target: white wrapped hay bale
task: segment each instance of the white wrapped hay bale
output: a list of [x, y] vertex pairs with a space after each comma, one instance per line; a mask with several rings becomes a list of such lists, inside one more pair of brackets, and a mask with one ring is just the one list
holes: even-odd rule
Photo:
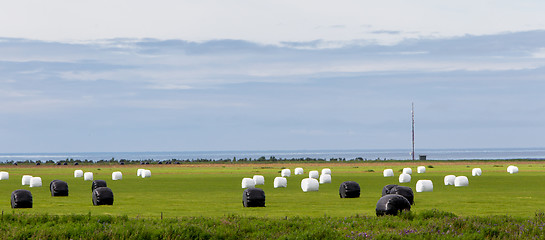
[[426, 171], [426, 167], [424, 166], [418, 166], [417, 169], [417, 173], [421, 174], [419, 173], [425, 173]]
[[456, 176], [454, 175], [446, 175], [444, 178], [444, 185], [454, 185]]
[[512, 166], [510, 166], [507, 168], [507, 172], [511, 174], [518, 173], [519, 169], [518, 171], [518, 167], [514, 166], [510, 165]]
[[31, 175], [23, 175], [22, 178], [22, 185], [30, 185], [30, 181], [32, 177]]
[[84, 176], [84, 181], [92, 181], [93, 179], [93, 173], [91, 172], [85, 172], [83, 178]]
[[399, 178], [399, 182], [402, 183], [409, 183], [411, 180], [411, 175], [404, 173], [400, 175]]
[[276, 177], [274, 180], [274, 188], [283, 188], [287, 187], [287, 179], [284, 177]]
[[30, 187], [41, 187], [42, 185], [42, 181], [41, 177], [32, 177], [30, 180]]
[[300, 175], [304, 174], [304, 172], [303, 168], [295, 168], [294, 173], [296, 175]]
[[386, 177], [394, 177], [394, 174], [393, 169], [385, 169], [383, 172], [383, 176]]
[[322, 184], [327, 183], [331, 183], [331, 175], [327, 174], [322, 174], [321, 176], [320, 174], [319, 183]]
[[82, 170], [74, 170], [74, 176], [75, 178], [82, 177], [83, 177], [84, 173]]
[[418, 180], [416, 184], [416, 192], [432, 192], [433, 190], [433, 182], [430, 180]]
[[122, 173], [119, 171], [115, 171], [117, 172], [113, 172], [112, 175], [112, 180], [122, 180]]
[[321, 173], [322, 175], [326, 174], [331, 175], [331, 170], [328, 168], [323, 168]]
[[0, 174], [0, 180], [9, 180], [9, 173], [4, 171], [1, 171]]
[[454, 185], [455, 187], [459, 187], [468, 186], [469, 184], [468, 178], [465, 176], [457, 176], [455, 179]]
[[403, 170], [403, 174], [407, 174], [412, 175], [412, 169], [410, 168], [404, 168]]
[[311, 171], [309, 173], [309, 178], [311, 178], [318, 179], [319, 177], [319, 172], [315, 170]]
[[242, 188], [254, 188], [256, 184], [255, 183], [254, 179], [252, 178], [243, 178], [242, 181]]
[[314, 191], [318, 191], [319, 189], [319, 183], [317, 179], [311, 178], [306, 178], [301, 181], [301, 187], [304, 193], [305, 192]]
[[144, 178], [150, 178], [151, 176], [151, 171], [147, 169], [144, 169], [141, 174], [141, 177]]
[[480, 176], [482, 175], [482, 171], [481, 168], [473, 168], [472, 171], [472, 176]]
[[142, 172], [146, 169], [138, 169], [137, 172], [137, 176], [141, 176], [140, 177], [142, 176]]
[[260, 175], [255, 175], [254, 174], [253, 179], [255, 183], [255, 185], [264, 185], [265, 179], [264, 181], [264, 176]]
[[282, 169], [281, 174], [282, 177], [290, 177], [291, 175], [291, 170], [289, 169]]

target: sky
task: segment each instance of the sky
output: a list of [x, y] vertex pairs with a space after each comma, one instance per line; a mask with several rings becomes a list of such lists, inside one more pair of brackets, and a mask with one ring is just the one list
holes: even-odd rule
[[411, 149], [411, 102], [415, 104], [415, 144], [417, 149], [444, 148], [522, 148], [545, 147], [545, 24], [543, 1], [175, 1], [23, 1], [0, 2], [0, 152], [108, 152], [155, 151], [405, 149]]

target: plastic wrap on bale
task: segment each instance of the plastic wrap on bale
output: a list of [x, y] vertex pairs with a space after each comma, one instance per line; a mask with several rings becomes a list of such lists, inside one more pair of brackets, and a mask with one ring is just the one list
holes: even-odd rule
[[331, 175], [327, 174], [322, 174], [321, 176], [320, 174], [319, 181], [320, 184], [331, 183]]
[[410, 174], [402, 173], [404, 174], [400, 174], [399, 178], [399, 182], [402, 183], [407, 183], [411, 182], [411, 176]]
[[416, 184], [416, 192], [432, 192], [433, 190], [433, 182], [430, 180], [418, 180]]
[[472, 176], [480, 176], [482, 175], [482, 171], [481, 168], [473, 168], [472, 171]]
[[454, 175], [446, 175], [444, 178], [444, 185], [454, 185], [455, 180], [456, 176]]
[[68, 189], [68, 185], [65, 181], [59, 180], [53, 180], [50, 184], [50, 188], [51, 196], [55, 196], [53, 197], [60, 196], [68, 196], [69, 191]]
[[303, 168], [295, 168], [294, 173], [296, 175], [300, 175], [304, 174], [304, 172]]
[[41, 187], [42, 185], [42, 181], [41, 177], [33, 177], [30, 179], [30, 183], [29, 186], [32, 187]]
[[289, 169], [282, 169], [281, 172], [281, 177], [290, 177], [291, 175], [291, 170]]
[[319, 177], [319, 172], [315, 170], [311, 171], [309, 173], [309, 178], [311, 178], [318, 179]]
[[97, 206], [100, 205], [113, 205], [114, 200], [114, 196], [112, 191], [110, 188], [106, 187], [99, 187], [94, 190], [92, 195], [93, 205]]
[[[386, 195], [391, 194], [396, 194], [401, 195], [407, 199], [411, 205], [414, 204], [414, 194], [412, 188], [404, 186], [394, 185], [387, 193]], [[383, 195], [384, 193], [384, 187], [383, 189]]]
[[425, 173], [426, 171], [426, 167], [424, 166], [418, 166], [417, 169], [417, 173], [422, 174], [420, 173]]
[[82, 177], [83, 177], [84, 173], [82, 170], [74, 170], [74, 176], [75, 178]]
[[22, 185], [30, 185], [30, 181], [32, 177], [31, 175], [23, 175], [22, 178]]
[[85, 172], [84, 175], [84, 181], [93, 181], [93, 173], [91, 172]]
[[326, 168], [322, 169], [321, 173], [322, 175], [326, 174], [331, 175], [331, 170], [329, 168]]
[[253, 178], [243, 178], [241, 183], [241, 187], [244, 188], [252, 188], [256, 186], [255, 182]]
[[359, 198], [360, 196], [360, 186], [357, 182], [351, 181], [346, 181], [340, 184], [339, 192], [340, 198]]
[[394, 215], [394, 216], [398, 214], [402, 211], [410, 211], [411, 207], [410, 203], [404, 196], [396, 194], [389, 194], [380, 198], [377, 203], [376, 208], [376, 215], [378, 216], [389, 215]]
[[404, 174], [407, 174], [412, 175], [412, 169], [410, 168], [404, 168], [403, 171]]
[[386, 177], [393, 177], [394, 175], [393, 169], [385, 169], [383, 172], [383, 176]]
[[118, 171], [114, 172], [112, 174], [112, 180], [122, 180], [122, 172]]
[[9, 173], [4, 171], [1, 171], [0, 174], [0, 180], [9, 180]]
[[287, 187], [287, 179], [284, 177], [276, 177], [274, 180], [274, 188], [283, 188]]
[[12, 192], [11, 197], [11, 207], [14, 208], [32, 208], [33, 206], [33, 200], [31, 192], [27, 190], [21, 189]]
[[454, 186], [457, 187], [461, 187], [468, 186], [469, 184], [468, 178], [465, 176], [459, 176], [455, 178], [455, 181]]
[[107, 184], [105, 180], [95, 180], [93, 181], [91, 187], [93, 192], [96, 188], [103, 187], [107, 187]]
[[142, 173], [145, 169], [137, 169], [137, 176], [141, 177]]
[[248, 188], [244, 190], [242, 202], [244, 207], [265, 207], [265, 194], [263, 190], [258, 188]]
[[519, 167], [513, 166], [512, 165], [508, 167], [507, 170], [508, 173], [513, 174], [518, 173], [519, 169], [517, 168]]
[[385, 186], [384, 186], [382, 190], [382, 196], [384, 196], [390, 194], [391, 189], [399, 185], [394, 184], [390, 184]]
[[311, 178], [306, 178], [301, 181], [301, 189], [305, 192], [315, 191], [319, 191], [319, 183], [317, 179]]
[[255, 183], [255, 185], [264, 185], [265, 183], [265, 181], [264, 176], [260, 175], [255, 175], [254, 174], [253, 179]]

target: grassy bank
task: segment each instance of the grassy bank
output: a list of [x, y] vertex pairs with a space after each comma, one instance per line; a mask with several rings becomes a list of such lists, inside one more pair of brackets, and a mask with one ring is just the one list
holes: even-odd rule
[[28, 214], [12, 213], [2, 215], [0, 227], [0, 239], [7, 239], [196, 239], [385, 239], [477, 239], [494, 238], [507, 239], [534, 238], [541, 239], [545, 238], [545, 215], [539, 211], [535, 216], [526, 218], [503, 216], [473, 217], [458, 217], [451, 213], [434, 210], [427, 210], [422, 212], [405, 214], [397, 217], [354, 216], [350, 217], [299, 217], [277, 218], [242, 217], [237, 215], [217, 217], [187, 217], [156, 219], [144, 218], [133, 218], [125, 216], [61, 215]]

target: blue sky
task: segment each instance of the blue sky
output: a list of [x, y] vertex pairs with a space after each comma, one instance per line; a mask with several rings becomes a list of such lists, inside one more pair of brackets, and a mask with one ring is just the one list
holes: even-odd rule
[[539, 14], [545, 10], [543, 3], [532, 1], [521, 3], [455, 1], [441, 5], [434, 1], [394, 2], [396, 7], [383, 3], [367, 3], [359, 1], [343, 1], [333, 4], [323, 1], [294, 3], [281, 1], [204, 1], [196, 3], [161, 1], [153, 5], [142, 1], [118, 2], [105, 8], [106, 2], [73, 3], [69, 1], [52, 1], [47, 5], [38, 1], [19, 1], [0, 5], [0, 93], [0, 152], [161, 151], [224, 150], [365, 149], [410, 149], [410, 115], [411, 101], [416, 105], [416, 148], [545, 147], [542, 140], [545, 133], [545, 21]]

